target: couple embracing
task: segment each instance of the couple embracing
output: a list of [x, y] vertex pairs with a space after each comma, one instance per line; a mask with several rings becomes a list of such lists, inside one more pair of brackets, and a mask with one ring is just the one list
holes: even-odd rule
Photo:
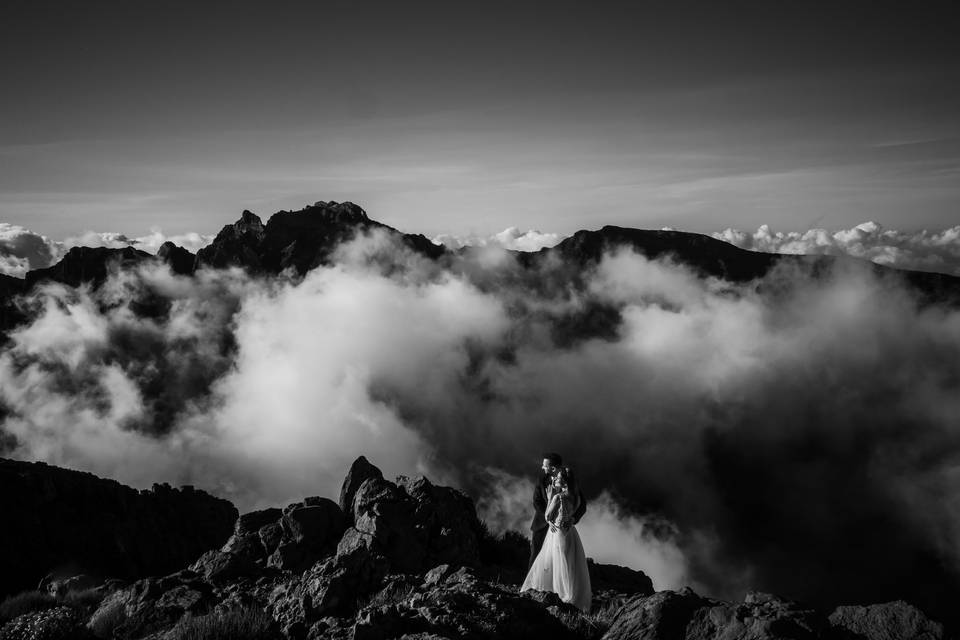
[[544, 454], [541, 475], [535, 487], [533, 499], [535, 512], [532, 524], [531, 554], [529, 570], [520, 591], [531, 589], [556, 592], [563, 601], [573, 604], [584, 612], [589, 611], [592, 598], [591, 586], [586, 559], [581, 541], [575, 526], [586, 510], [586, 503], [570, 467], [562, 467], [562, 459], [557, 453]]

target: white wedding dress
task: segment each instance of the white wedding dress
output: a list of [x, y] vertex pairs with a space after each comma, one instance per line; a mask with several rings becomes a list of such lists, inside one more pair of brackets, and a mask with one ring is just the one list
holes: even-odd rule
[[531, 589], [556, 592], [563, 601], [572, 604], [584, 612], [588, 612], [591, 606], [592, 594], [590, 578], [584, 550], [576, 528], [569, 519], [577, 506], [574, 500], [561, 495], [559, 508], [549, 521], [550, 525], [541, 548], [520, 588], [521, 592]]

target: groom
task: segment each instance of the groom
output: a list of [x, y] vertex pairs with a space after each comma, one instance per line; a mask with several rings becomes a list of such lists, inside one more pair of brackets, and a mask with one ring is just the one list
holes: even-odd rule
[[[533, 500], [535, 512], [531, 526], [531, 551], [528, 566], [528, 570], [539, 553], [544, 541], [548, 528], [544, 513], [547, 505], [546, 490], [563, 464], [561, 456], [555, 453], [548, 453], [543, 456], [541, 472], [534, 489]], [[586, 507], [586, 502], [581, 491], [578, 489], [580, 501], [579, 506], [573, 515], [573, 524], [577, 523], [585, 513]]]

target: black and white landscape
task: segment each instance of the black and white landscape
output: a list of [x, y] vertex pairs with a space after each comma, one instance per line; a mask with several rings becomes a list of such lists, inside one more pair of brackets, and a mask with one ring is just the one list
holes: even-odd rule
[[[960, 217], [960, 54], [948, 4], [856, 1], [817, 7], [799, 3], [538, 5], [165, 3], [11, 4], [0, 9], [0, 73], [11, 98], [0, 103], [0, 514], [0, 640], [27, 638], [385, 638], [558, 638], [929, 640], [960, 635]], [[548, 452], [560, 452], [576, 473], [589, 506], [577, 528], [589, 561], [594, 602], [585, 614], [550, 592], [518, 592], [527, 570], [534, 481]]]

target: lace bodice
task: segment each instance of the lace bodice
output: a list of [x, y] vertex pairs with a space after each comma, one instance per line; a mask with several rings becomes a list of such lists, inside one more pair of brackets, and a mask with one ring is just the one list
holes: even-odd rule
[[[576, 496], [568, 496], [560, 494], [558, 507], [548, 522], [553, 525], [565, 530], [569, 528], [572, 524], [572, 518], [578, 505]], [[553, 486], [549, 486], [547, 492], [548, 502], [557, 491]]]

